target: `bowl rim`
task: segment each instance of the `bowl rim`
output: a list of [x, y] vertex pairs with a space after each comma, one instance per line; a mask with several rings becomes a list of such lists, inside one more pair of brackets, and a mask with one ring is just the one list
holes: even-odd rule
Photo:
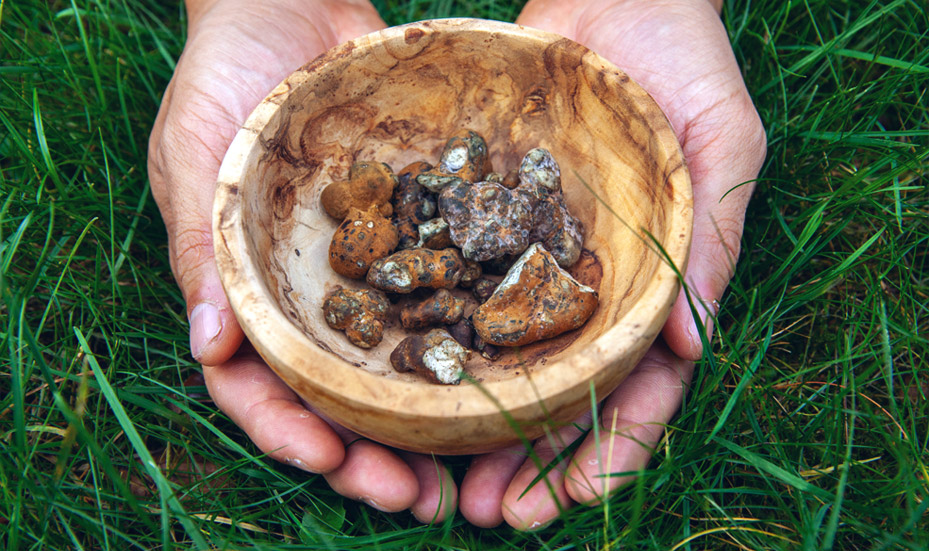
[[[614, 366], [643, 339], [656, 339], [678, 294], [679, 277], [669, 260], [682, 272], [688, 260], [692, 228], [692, 194], [690, 178], [681, 148], [668, 120], [654, 130], [656, 139], [671, 161], [678, 156], [682, 167], [667, 174], [673, 191], [666, 236], [681, 236], [663, 243], [664, 257], [637, 301], [610, 328], [575, 353], [533, 371], [499, 381], [454, 385], [434, 385], [386, 378], [357, 367], [319, 346], [288, 319], [264, 286], [261, 272], [248, 252], [248, 240], [241, 213], [242, 201], [239, 189], [251, 150], [259, 141], [261, 130], [279, 112], [289, 92], [313, 77], [315, 71], [329, 61], [400, 38], [411, 28], [432, 32], [466, 32], [499, 33], [527, 38], [546, 45], [566, 38], [559, 35], [510, 23], [466, 18], [451, 18], [414, 22], [381, 30], [334, 47], [288, 76], [253, 110], [230, 144], [218, 174], [213, 216], [213, 237], [217, 267], [228, 299], [244, 332], [266, 363], [287, 382], [295, 376], [312, 391], [336, 395], [349, 407], [380, 410], [397, 418], [459, 419], [500, 414], [503, 409], [495, 397], [504, 394], [510, 399], [504, 410], [518, 417], [521, 410], [532, 410], [563, 395], [590, 392], [590, 381]], [[589, 53], [583, 56], [625, 76], [620, 69], [585, 46]], [[661, 109], [645, 91], [635, 102], [636, 109]]]

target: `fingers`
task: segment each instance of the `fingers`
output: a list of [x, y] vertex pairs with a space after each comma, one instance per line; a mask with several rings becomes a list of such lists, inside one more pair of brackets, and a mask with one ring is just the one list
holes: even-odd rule
[[448, 469], [435, 457], [415, 453], [401, 452], [400, 457], [405, 461], [415, 475], [419, 486], [419, 496], [410, 508], [411, 512], [417, 520], [425, 524], [441, 522], [455, 514], [458, 502], [458, 490]]
[[[738, 259], [746, 211], [756, 178], [765, 159], [766, 141], [764, 129], [747, 93], [743, 91], [730, 98], [726, 109], [706, 112], [695, 118], [682, 140], [693, 183], [694, 217], [690, 257], [684, 272], [694, 306], [705, 329], [706, 339], [711, 338], [720, 300], [733, 274]], [[670, 348], [680, 357], [691, 360], [700, 359], [703, 349], [699, 328], [683, 289], [663, 330], [663, 335]]]
[[[567, 492], [565, 484], [565, 472], [570, 460], [570, 455], [553, 466], [543, 478], [534, 482], [541, 470], [548, 467], [563, 450], [583, 434], [585, 428], [572, 424], [544, 436], [537, 441], [533, 449], [535, 457], [528, 457], [518, 469], [504, 495], [502, 506], [503, 519], [513, 527], [520, 530], [535, 530], [545, 526], [557, 518], [560, 513], [574, 505], [574, 501]], [[589, 425], [589, 413], [582, 422]]]
[[[168, 231], [171, 266], [185, 299], [190, 327], [190, 346], [193, 357], [203, 365], [218, 365], [228, 360], [238, 349], [243, 339], [243, 334], [225, 295], [214, 260], [211, 216], [214, 185], [220, 161], [219, 156], [236, 128], [231, 124], [222, 131], [218, 125], [196, 124], [197, 117], [223, 120], [225, 116], [204, 107], [196, 117], [188, 106], [169, 108], [176, 100], [181, 103], [189, 102], [189, 94], [181, 88], [181, 98], [177, 99], [177, 87], [172, 83], [165, 95], [165, 101], [158, 116], [149, 146], [149, 171], [153, 193], [161, 211]], [[191, 126], [209, 135], [207, 140], [197, 137]]]
[[486, 528], [496, 527], [503, 522], [502, 503], [508, 487], [517, 471], [525, 461], [526, 453], [524, 446], [520, 444], [496, 452], [475, 456], [462, 482], [460, 501], [460, 509], [464, 517], [475, 526]]
[[693, 363], [676, 357], [665, 345], [658, 343], [652, 347], [630, 376], [605, 400], [600, 417], [599, 444], [594, 431], [590, 432], [576, 453], [567, 471], [565, 484], [567, 493], [574, 501], [591, 504], [608, 495], [634, 478], [636, 473], [646, 466], [664, 431], [664, 427], [680, 406], [685, 388], [689, 384], [693, 370]]
[[381, 445], [365, 439], [359, 439], [353, 442], [346, 442], [345, 457], [341, 465], [324, 475], [331, 488], [342, 495], [365, 503], [381, 511], [396, 512], [411, 508], [416, 502], [420, 492], [417, 476], [403, 460], [390, 450]]
[[297, 397], [255, 354], [244, 354], [219, 367], [204, 366], [205, 381], [213, 401], [237, 425], [242, 428], [259, 449], [274, 459], [311, 472], [322, 473], [332, 471], [342, 464], [345, 453], [342, 441], [326, 422], [304, 408]]

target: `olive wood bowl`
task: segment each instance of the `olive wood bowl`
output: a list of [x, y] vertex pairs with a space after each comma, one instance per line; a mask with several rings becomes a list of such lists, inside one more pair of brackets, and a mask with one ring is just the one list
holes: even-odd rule
[[[689, 175], [677, 140], [665, 116], [648, 94], [620, 70], [587, 48], [560, 36], [511, 24], [469, 19], [426, 21], [383, 30], [340, 45], [291, 74], [251, 114], [229, 148], [218, 176], [213, 225], [216, 260], [227, 295], [245, 334], [271, 368], [305, 400], [334, 421], [376, 441], [407, 450], [443, 454], [488, 452], [543, 433], [546, 425], [569, 422], [591, 407], [591, 389], [599, 400], [620, 384], [656, 338], [678, 293], [679, 281], [672, 266], [685, 266], [691, 237], [692, 199]], [[372, 160], [386, 162], [396, 171], [421, 158], [435, 165], [446, 139], [463, 127], [484, 135], [495, 171], [514, 169], [528, 149], [546, 147], [560, 164], [567, 205], [585, 226], [585, 253], [571, 274], [599, 291], [600, 304], [585, 326], [559, 337], [510, 351], [493, 363], [472, 352], [466, 381], [452, 386], [430, 384], [414, 375], [394, 372], [387, 358], [406, 333], [395, 320], [385, 331], [384, 342], [369, 351], [350, 345], [344, 334], [327, 327], [321, 308], [326, 295], [339, 287], [362, 288], [367, 284], [339, 276], [328, 266], [328, 246], [338, 224], [321, 209], [320, 193], [329, 182], [344, 180], [353, 161]]]

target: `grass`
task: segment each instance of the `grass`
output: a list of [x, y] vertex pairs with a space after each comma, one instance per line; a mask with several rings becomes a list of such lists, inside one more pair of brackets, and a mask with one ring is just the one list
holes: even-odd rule
[[[296, 548], [395, 549], [922, 549], [929, 548], [929, 152], [929, 12], [918, 0], [727, 2], [724, 18], [749, 87], [768, 130], [769, 154], [747, 217], [741, 262], [723, 305], [713, 350], [701, 361], [688, 399], [644, 475], [602, 507], [575, 510], [539, 533], [472, 529], [460, 516], [439, 526], [421, 526], [408, 514], [386, 515], [336, 496], [322, 480], [265, 459], [225, 417], [203, 400], [204, 387], [183, 385], [198, 368], [189, 357], [184, 304], [168, 269], [166, 239], [145, 175], [145, 146], [157, 105], [183, 44], [183, 8], [176, 2], [108, 0], [50, 1], [0, 2], [0, 404], [0, 542], [10, 549]], [[375, 4], [390, 24], [451, 14], [514, 19], [520, 3], [382, 0]], [[450, 461], [459, 478], [468, 464], [463, 458]]]

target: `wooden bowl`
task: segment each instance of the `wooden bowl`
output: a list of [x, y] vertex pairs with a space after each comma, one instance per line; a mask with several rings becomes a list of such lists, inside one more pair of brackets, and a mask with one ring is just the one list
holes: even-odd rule
[[[625, 378], [657, 336], [678, 293], [678, 280], [668, 261], [683, 268], [689, 251], [692, 211], [690, 179], [675, 135], [655, 102], [619, 69], [579, 44], [553, 34], [509, 24], [481, 20], [455, 19], [426, 21], [384, 30], [338, 46], [289, 76], [253, 112], [230, 146], [219, 173], [214, 212], [214, 240], [217, 264], [230, 302], [248, 338], [271, 368], [303, 398], [333, 420], [376, 441], [412, 451], [454, 454], [486, 452], [519, 441], [518, 428], [528, 439], [542, 435], [546, 423], [568, 422], [591, 407], [591, 387], [602, 399]], [[385, 331], [384, 341], [371, 351], [352, 346], [342, 333], [328, 328], [321, 310], [326, 295], [337, 287], [362, 288], [366, 283], [339, 277], [328, 265], [327, 247], [338, 225], [320, 207], [320, 191], [331, 181], [344, 180], [353, 161], [380, 160], [397, 170], [420, 158], [435, 164], [446, 140], [459, 128], [472, 128], [486, 137], [495, 171], [507, 172], [533, 147], [547, 147], [561, 166], [566, 203], [585, 225], [585, 255], [571, 273], [599, 291], [600, 305], [584, 327], [554, 339], [509, 351], [496, 363], [474, 354], [466, 369], [474, 381], [451, 386], [429, 384], [413, 375], [396, 373], [388, 362], [389, 353], [406, 334], [397, 321]]]

